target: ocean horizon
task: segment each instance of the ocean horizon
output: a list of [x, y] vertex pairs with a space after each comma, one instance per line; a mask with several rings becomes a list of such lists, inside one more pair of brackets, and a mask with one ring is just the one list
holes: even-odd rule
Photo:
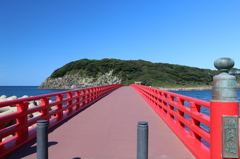
[[25, 95], [30, 96], [35, 96], [45, 94], [53, 93], [57, 92], [66, 91], [62, 89], [40, 89], [39, 86], [0, 86], [0, 96], [5, 95], [8, 97], [13, 96], [17, 96], [17, 98], [19, 98]]

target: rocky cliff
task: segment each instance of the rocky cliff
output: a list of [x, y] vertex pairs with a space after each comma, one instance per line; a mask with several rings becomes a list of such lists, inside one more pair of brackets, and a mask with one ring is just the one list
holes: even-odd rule
[[44, 89], [73, 89], [91, 87], [106, 85], [115, 84], [120, 84], [122, 79], [116, 76], [113, 76], [113, 70], [111, 70], [111, 71], [104, 74], [95, 80], [93, 77], [81, 77], [81, 76], [77, 74], [69, 75], [65, 75], [62, 77], [55, 78], [53, 79], [49, 78], [47, 79], [43, 82], [42, 83], [39, 88]]

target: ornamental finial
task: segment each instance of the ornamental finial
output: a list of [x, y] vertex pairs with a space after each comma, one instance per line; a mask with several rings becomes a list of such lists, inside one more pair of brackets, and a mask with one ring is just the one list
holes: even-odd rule
[[237, 91], [236, 82], [236, 77], [228, 74], [229, 70], [234, 66], [234, 62], [232, 59], [228, 58], [220, 58], [216, 60], [215, 59], [214, 66], [221, 72], [220, 74], [213, 77], [212, 97], [212, 101], [229, 102], [234, 102], [238, 101], [237, 96], [237, 94], [236, 89]]
[[215, 60], [214, 65], [220, 72], [224, 72], [228, 73], [229, 72], [232, 67], [233, 69], [234, 63], [234, 61], [230, 58], [219, 58]]

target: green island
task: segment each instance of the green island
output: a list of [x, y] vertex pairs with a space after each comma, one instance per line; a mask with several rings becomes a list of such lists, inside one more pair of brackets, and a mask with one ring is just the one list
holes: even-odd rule
[[[153, 63], [148, 61], [140, 60], [129, 60], [111, 59], [105, 58], [101, 60], [82, 59], [68, 63], [60, 68], [56, 69], [46, 80], [56, 79], [63, 77], [67, 75], [76, 75], [82, 78], [91, 78], [92, 81], [96, 80], [104, 74], [111, 71], [113, 76], [121, 79], [121, 83], [125, 85], [129, 85], [139, 81], [143, 85], [164, 89], [187, 89], [191, 88], [196, 89], [211, 89], [213, 76], [219, 74], [218, 70], [203, 69], [199, 68], [180, 65], [165, 63]], [[234, 67], [230, 72], [234, 73], [240, 70]], [[237, 79], [237, 83], [240, 83], [239, 79], [240, 75], [236, 73]]]

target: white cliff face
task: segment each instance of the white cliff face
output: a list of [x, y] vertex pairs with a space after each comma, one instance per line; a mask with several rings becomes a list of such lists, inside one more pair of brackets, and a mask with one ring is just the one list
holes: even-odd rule
[[94, 82], [94, 78], [89, 78], [91, 77], [85, 78], [80, 76], [76, 74], [74, 75], [64, 75], [63, 77], [52, 79], [48, 79], [43, 82], [40, 87], [40, 88], [45, 89], [73, 89], [91, 87], [100, 86], [104, 85], [119, 84], [121, 83], [121, 79], [115, 76], [113, 76], [113, 71], [109, 71], [111, 72], [106, 73], [101, 76], [95, 81]]
[[106, 73], [99, 77], [94, 83], [95, 86], [106, 85], [116, 84], [120, 84], [121, 83], [121, 79], [117, 77], [112, 75], [113, 74], [113, 70], [108, 73]]

